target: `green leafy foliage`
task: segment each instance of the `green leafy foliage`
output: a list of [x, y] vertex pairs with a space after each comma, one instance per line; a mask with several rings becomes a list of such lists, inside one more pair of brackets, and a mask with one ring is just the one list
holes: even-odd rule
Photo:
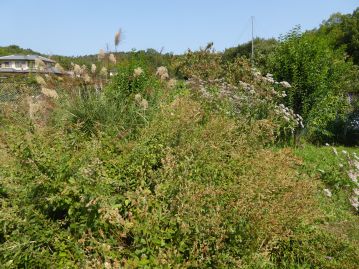
[[355, 78], [356, 70], [350, 62], [346, 62], [342, 50], [333, 50], [329, 44], [327, 39], [316, 36], [309, 33], [301, 34], [299, 29], [295, 29], [284, 37], [280, 45], [275, 51], [271, 57], [269, 63], [270, 69], [278, 80], [285, 80], [291, 83], [292, 87], [288, 94], [286, 102], [297, 113], [302, 114], [307, 126], [307, 131], [311, 140], [319, 142], [336, 140], [341, 135], [337, 131], [341, 128], [333, 128], [334, 125], [340, 125], [340, 121], [344, 121], [345, 117], [350, 111], [350, 107], [347, 100], [346, 95], [349, 91], [355, 91], [350, 82]]
[[305, 164], [306, 172], [311, 173], [310, 176], [314, 178], [319, 176], [323, 182], [329, 187], [333, 189], [338, 191], [347, 187], [351, 185], [351, 183], [347, 173], [349, 169], [348, 160], [348, 156], [341, 151], [348, 150], [343, 148], [335, 148], [328, 146], [319, 148], [310, 145], [306, 145], [303, 149], [298, 149], [294, 152], [304, 160]]
[[[254, 52], [254, 60], [255, 66], [264, 67], [266, 66], [267, 59], [270, 53], [275, 49], [278, 44], [277, 40], [273, 38], [269, 39], [256, 38], [253, 40]], [[251, 41], [241, 44], [236, 47], [226, 49], [223, 53], [223, 62], [230, 62], [234, 61], [237, 57], [245, 57], [249, 59], [253, 56], [251, 55], [252, 51], [252, 42]]]
[[178, 58], [174, 63], [174, 68], [178, 77], [187, 79], [193, 77], [204, 79], [213, 79], [221, 77], [223, 74], [223, 70], [221, 64], [221, 55], [215, 51], [213, 47], [213, 43], [208, 43], [206, 47], [202, 48], [198, 51], [194, 52], [190, 50], [184, 55]]
[[33, 54], [39, 54], [39, 53], [34, 51], [30, 49], [25, 49], [18, 47], [20, 46], [14, 45], [9, 45], [11, 46], [1, 47], [0, 48], [0, 56], [4, 56], [16, 54], [26, 54], [24, 55]]
[[344, 46], [346, 53], [352, 58], [354, 63], [358, 65], [359, 63], [359, 14], [359, 10], [358, 8], [351, 14], [344, 14], [336, 13], [330, 16], [328, 20], [324, 21], [318, 30], [318, 34], [325, 36], [330, 39], [331, 43], [337, 48]]
[[[206, 48], [180, 56], [164, 55], [153, 50], [118, 54], [115, 74], [104, 87], [95, 87], [106, 80], [86, 84], [79, 78], [60, 80], [48, 77], [45, 82], [55, 88], [60, 98], [54, 99], [42, 93], [33, 78], [25, 83], [11, 82], [15, 89], [4, 87], [0, 94], [0, 262], [4, 268], [336, 268], [357, 268], [359, 253], [358, 215], [348, 200], [353, 193], [357, 157], [346, 148], [316, 147], [312, 145], [299, 145], [295, 148], [288, 147], [295, 132], [302, 122], [297, 112], [303, 113], [307, 122], [307, 133], [312, 141], [338, 141], [340, 129], [350, 108], [345, 101], [345, 94], [355, 86], [355, 68], [342, 57], [343, 49], [333, 50], [327, 40], [308, 33], [303, 35], [295, 30], [278, 44], [263, 41], [265, 61], [273, 68], [277, 83], [271, 75], [262, 76], [245, 57], [237, 57], [227, 61], [209, 44]], [[169, 70], [187, 81], [176, 81], [154, 75], [157, 66], [175, 60]], [[272, 45], [277, 47], [269, 63], [265, 60]], [[97, 58], [89, 56], [78, 59], [88, 65]], [[290, 81], [292, 88], [285, 85], [281, 80]], [[39, 110], [34, 118], [34, 106]]]

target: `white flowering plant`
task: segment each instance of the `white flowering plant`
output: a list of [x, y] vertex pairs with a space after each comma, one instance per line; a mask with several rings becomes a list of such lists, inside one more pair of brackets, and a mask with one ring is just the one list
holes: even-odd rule
[[284, 105], [287, 96], [287, 92], [292, 86], [286, 81], [276, 82], [272, 74], [263, 75], [257, 70], [251, 68], [247, 60], [239, 58], [232, 64], [228, 64], [223, 67], [224, 73], [223, 77], [212, 79], [203, 79], [194, 75], [187, 81], [188, 85], [205, 99], [215, 105], [220, 104], [219, 100], [226, 101], [229, 105], [229, 112], [238, 117], [246, 118], [248, 122], [267, 120], [272, 123], [273, 133], [277, 140], [287, 141], [294, 137], [297, 131], [304, 128], [303, 118], [298, 114], [294, 113], [292, 109]]

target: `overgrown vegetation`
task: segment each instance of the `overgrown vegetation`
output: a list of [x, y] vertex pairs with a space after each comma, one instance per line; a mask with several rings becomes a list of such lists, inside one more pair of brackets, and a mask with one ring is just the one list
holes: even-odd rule
[[[134, 53], [125, 61], [116, 52], [112, 55], [102, 52], [96, 65], [75, 63], [69, 66], [75, 74], [72, 78], [40, 77], [9, 81], [0, 88], [0, 261], [4, 268], [343, 268], [356, 268], [359, 263], [358, 189], [359, 151], [355, 148], [338, 147], [334, 144], [345, 140], [336, 133], [355, 108], [355, 104], [345, 102], [345, 95], [358, 86], [352, 74], [356, 72], [355, 66], [344, 58], [340, 48], [334, 48], [321, 36], [293, 31], [277, 44], [275, 50], [264, 54], [262, 67], [254, 68], [244, 55], [237, 54], [228, 61], [210, 45], [197, 51], [189, 51], [184, 55], [154, 60], [144, 53]], [[107, 68], [110, 57], [114, 76], [109, 77]], [[312, 145], [311, 141], [328, 145], [320, 147]], [[169, 69], [160, 65], [168, 60]], [[260, 69], [274, 73], [262, 75]]]
[[292, 86], [285, 101], [297, 113], [302, 114], [308, 126], [307, 130], [307, 135], [309, 139], [316, 142], [343, 141], [344, 131], [343, 133], [346, 118], [352, 108], [348, 102], [348, 94], [358, 91], [359, 84], [356, 82], [358, 74], [357, 68], [350, 62], [346, 61], [342, 50], [333, 50], [326, 39], [315, 35], [307, 34], [301, 34], [298, 29], [294, 29], [291, 33], [284, 37], [281, 43], [269, 59], [269, 67], [276, 78], [289, 81]]

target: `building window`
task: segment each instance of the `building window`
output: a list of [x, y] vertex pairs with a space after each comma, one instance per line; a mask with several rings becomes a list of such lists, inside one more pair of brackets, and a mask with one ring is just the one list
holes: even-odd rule
[[15, 64], [16, 68], [22, 68], [26, 67], [26, 62], [24, 61], [16, 61]]
[[4, 65], [3, 63], [4, 68], [9, 68], [10, 66], [10, 62], [4, 62]]

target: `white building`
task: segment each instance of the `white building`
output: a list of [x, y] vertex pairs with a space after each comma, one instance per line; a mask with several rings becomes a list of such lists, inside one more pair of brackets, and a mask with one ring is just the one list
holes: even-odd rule
[[31, 73], [36, 72], [45, 73], [62, 74], [62, 72], [55, 67], [56, 62], [50, 59], [37, 55], [11, 55], [7, 56], [0, 57], [0, 73]]

